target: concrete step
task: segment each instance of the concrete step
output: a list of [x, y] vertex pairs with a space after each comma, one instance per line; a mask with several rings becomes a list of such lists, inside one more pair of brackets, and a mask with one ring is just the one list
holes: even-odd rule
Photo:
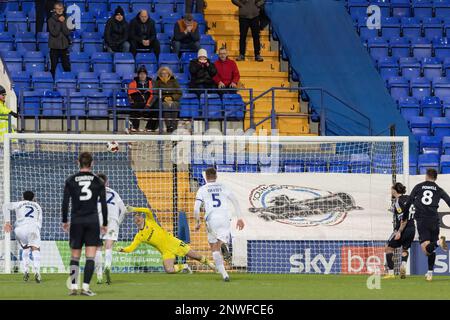
[[262, 91], [265, 90], [269, 89], [273, 87], [289, 87], [290, 83], [286, 80], [278, 80], [264, 79], [261, 79], [257, 80], [250, 80], [240, 81], [243, 83], [244, 87], [248, 89], [251, 88]]
[[[283, 98], [287, 98], [296, 99], [297, 102], [298, 100], [298, 93], [297, 91], [293, 91], [283, 90], [284, 91], [279, 90], [275, 92], [275, 98], [278, 99]], [[247, 91], [242, 91], [241, 94], [244, 99], [248, 101], [249, 97], [249, 92]], [[271, 99], [271, 93], [267, 93], [266, 95], [260, 98], [261, 99]], [[255, 98], [258, 94], [262, 93], [262, 90], [255, 90], [253, 95]]]
[[[262, 50], [261, 55], [266, 62], [279, 62], [279, 57], [278, 52], [272, 51], [263, 51]], [[253, 48], [251, 48], [251, 52], [248, 47], [247, 47], [245, 61], [252, 61], [258, 63], [262, 63], [260, 62], [256, 62], [254, 58]], [[235, 50], [228, 50], [228, 55], [229, 53], [230, 58], [235, 59], [239, 56], [239, 50], [237, 49]], [[277, 72], [279, 69], [278, 67]]]
[[277, 61], [265, 61], [261, 62], [253, 61], [249, 61], [248, 59], [245, 61], [237, 61], [238, 69], [239, 67], [240, 72], [255, 71], [255, 70], [268, 71], [279, 71], [280, 69], [280, 63]]
[[[217, 48], [225, 47], [229, 50], [239, 50], [240, 46], [239, 45], [239, 39], [228, 39], [220, 37], [216, 36], [218, 37], [214, 37], [214, 41], [215, 40], [217, 44]], [[261, 45], [261, 53], [270, 52], [271, 50], [270, 41], [261, 39], [260, 43]], [[246, 46], [247, 54], [249, 54], [254, 52], [253, 45], [253, 40], [251, 37], [246, 39]]]
[[[299, 113], [300, 111], [300, 106], [298, 102], [286, 103], [284, 103], [278, 100], [276, 100], [274, 106], [275, 104], [275, 109], [277, 112], [290, 113]], [[269, 102], [256, 101], [254, 104], [255, 112], [270, 112], [272, 108], [272, 104], [273, 103]]]

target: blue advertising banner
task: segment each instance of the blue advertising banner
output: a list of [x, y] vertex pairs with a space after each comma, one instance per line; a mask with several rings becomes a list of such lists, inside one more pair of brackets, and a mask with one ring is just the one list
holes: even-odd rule
[[[419, 243], [415, 241], [412, 245], [410, 253], [411, 273], [416, 275], [425, 274], [428, 270], [428, 260], [426, 255], [422, 251], [421, 247]], [[450, 275], [450, 259], [449, 252], [445, 251], [440, 248], [436, 248], [436, 257], [434, 270], [434, 274], [439, 275]]]

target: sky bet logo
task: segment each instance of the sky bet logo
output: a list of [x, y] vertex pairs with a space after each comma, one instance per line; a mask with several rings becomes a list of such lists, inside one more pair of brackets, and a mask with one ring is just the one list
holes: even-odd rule
[[344, 246], [341, 249], [340, 254], [335, 253], [326, 255], [322, 254], [313, 254], [311, 248], [307, 248], [303, 253], [297, 253], [290, 256], [290, 273], [315, 273], [328, 274], [332, 273], [355, 274], [372, 274], [377, 268], [380, 269], [384, 266], [384, 247], [372, 247]]

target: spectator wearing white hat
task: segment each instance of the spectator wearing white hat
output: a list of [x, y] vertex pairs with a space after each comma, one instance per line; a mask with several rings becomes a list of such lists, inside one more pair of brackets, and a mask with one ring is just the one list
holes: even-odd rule
[[[215, 65], [208, 59], [208, 55], [206, 49], [200, 49], [198, 52], [198, 58], [191, 60], [189, 65], [189, 69], [191, 80], [189, 87], [193, 89], [211, 89], [217, 88], [216, 84], [213, 79], [217, 72]], [[195, 93], [199, 95], [203, 93], [202, 91], [198, 91], [196, 90]], [[211, 91], [208, 92], [211, 93]]]

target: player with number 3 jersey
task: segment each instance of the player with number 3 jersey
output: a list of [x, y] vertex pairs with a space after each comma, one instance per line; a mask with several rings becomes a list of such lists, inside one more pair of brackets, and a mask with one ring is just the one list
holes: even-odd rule
[[444, 250], [448, 250], [445, 237], [439, 237], [440, 227], [440, 221], [438, 213], [438, 209], [440, 200], [444, 200], [450, 207], [450, 197], [445, 191], [436, 184], [437, 176], [437, 170], [429, 168], [426, 172], [425, 181], [415, 186], [410, 195], [409, 199], [405, 205], [405, 210], [409, 210], [411, 205], [414, 205], [415, 211], [415, 218], [417, 222], [417, 229], [422, 250], [428, 257], [428, 271], [426, 275], [426, 281], [431, 281], [436, 257], [435, 249], [439, 246]]

